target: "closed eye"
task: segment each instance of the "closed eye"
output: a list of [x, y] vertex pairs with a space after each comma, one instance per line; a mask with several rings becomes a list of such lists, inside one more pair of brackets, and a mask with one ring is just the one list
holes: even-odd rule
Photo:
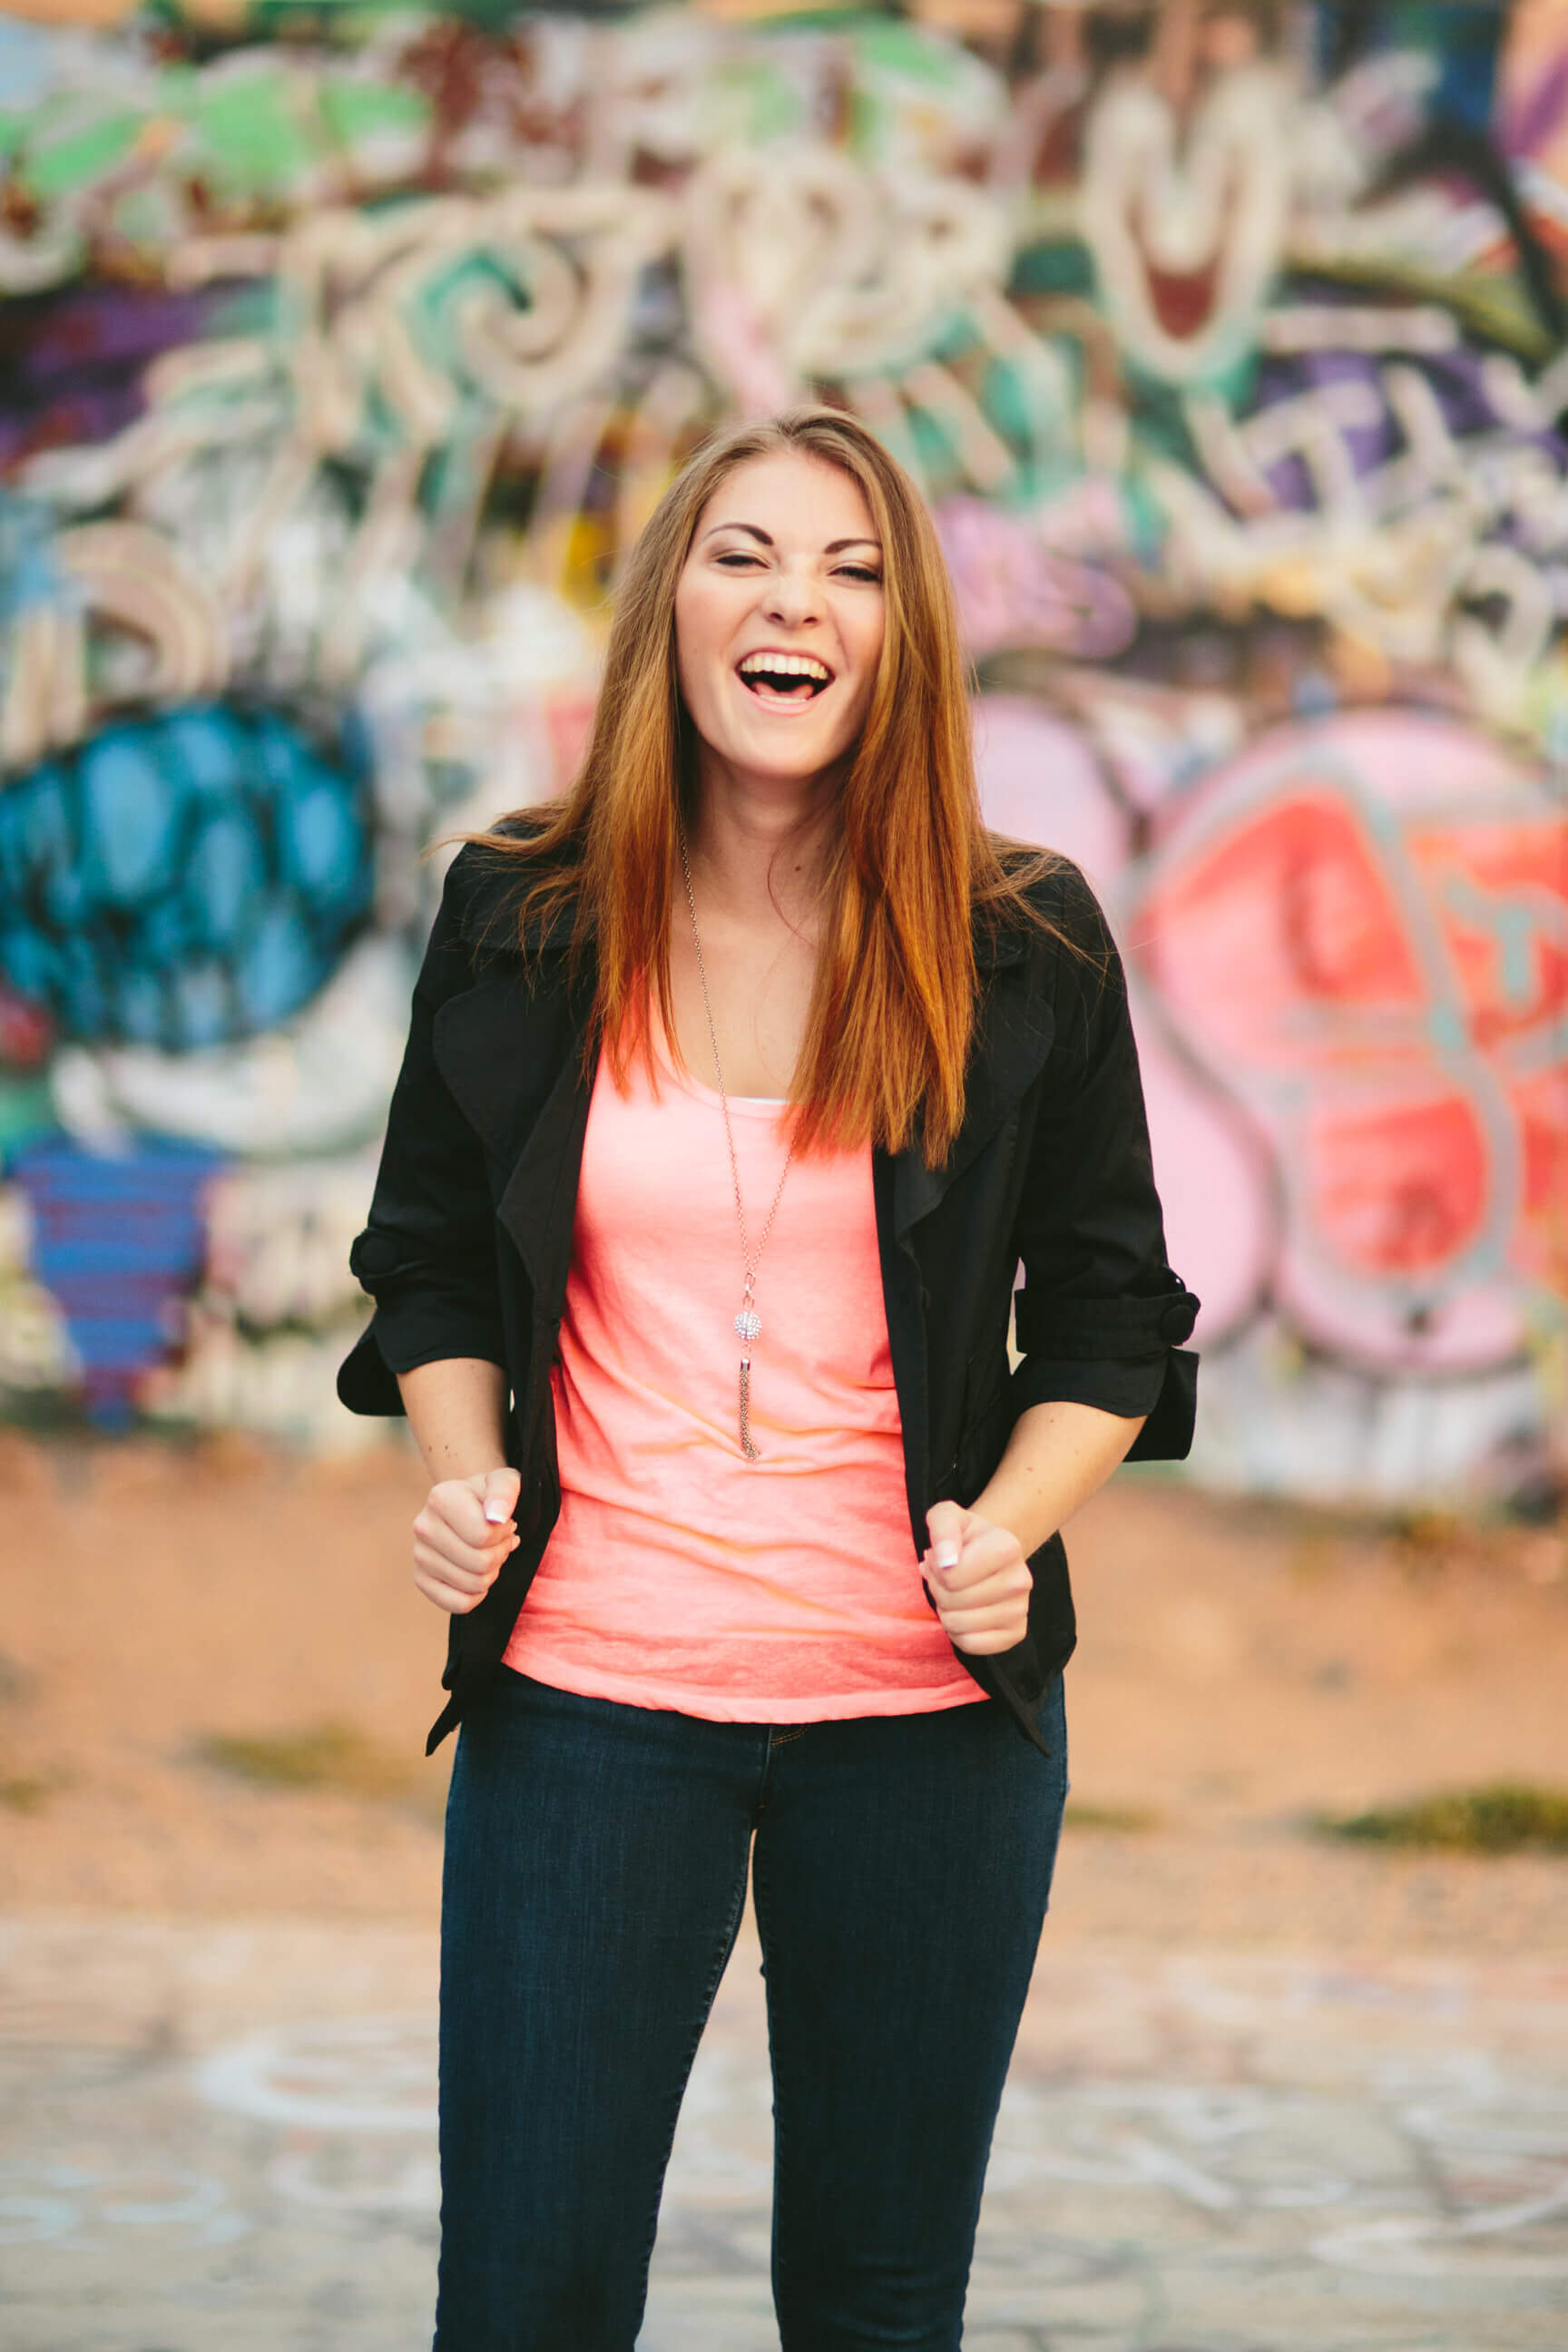
[[[876, 568], [858, 564], [845, 564], [835, 567], [835, 576], [864, 584], [881, 585], [881, 574]], [[717, 564], [724, 568], [749, 568], [761, 564], [763, 559], [746, 551], [723, 551], [713, 559]]]

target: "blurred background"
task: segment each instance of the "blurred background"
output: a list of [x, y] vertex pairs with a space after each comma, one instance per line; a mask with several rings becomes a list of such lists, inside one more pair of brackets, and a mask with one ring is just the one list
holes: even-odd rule
[[1077, 856], [1106, 895], [1128, 949], [1173, 1260], [1205, 1300], [1205, 1403], [1193, 1475], [1227, 1489], [1389, 1501], [1549, 1496], [1563, 1476], [1568, 1276], [1568, 11], [1557, 1], [1272, 5], [1272, 0], [937, 0], [887, 13], [721, 5], [589, 14], [216, 0], [138, 11], [36, 0], [47, 21], [0, 18], [0, 1410], [14, 1422], [246, 1431], [331, 1452], [382, 1439], [335, 1406], [331, 1375], [362, 1309], [348, 1274], [437, 875], [417, 860], [430, 837], [560, 789], [582, 747], [616, 571], [671, 469], [716, 421], [817, 395], [858, 412], [925, 486], [952, 560], [978, 683], [976, 732], [992, 821]]
[[[1079, 2171], [1047, 2174], [1025, 2114], [977, 2344], [1016, 2352], [1048, 2309], [1085, 2345], [1187, 2352], [1562, 2345], [1568, 2202], [1568, 0], [912, 0], [906, 7], [407, 8], [365, 0], [33, 0], [0, 17], [0, 2042], [21, 2096], [0, 2234], [29, 2252], [5, 2352], [177, 2352], [213, 2342], [375, 2347], [420, 2339], [376, 2293], [424, 2294], [432, 2186], [397, 2133], [427, 2128], [426, 2078], [382, 2012], [428, 2014], [441, 1770], [416, 1763], [440, 1647], [403, 1567], [423, 1480], [400, 1427], [343, 1413], [332, 1378], [367, 1309], [348, 1276], [441, 870], [427, 844], [565, 786], [584, 744], [617, 572], [672, 469], [715, 423], [815, 395], [860, 415], [924, 486], [958, 585], [990, 821], [1084, 864], [1126, 950], [1173, 1262], [1202, 1297], [1203, 1402], [1193, 1460], [1175, 1479], [1129, 1473], [1076, 1531], [1075, 1796], [1049, 1948], [1068, 1955], [1031, 2017], [1040, 2082], [1191, 2080], [1357, 2085], [1323, 2139], [1372, 2239], [1329, 2229], [1323, 2170], [1225, 2168], [1252, 2126], [1223, 2106], [1175, 2108], [1071, 2110]], [[766, 2343], [754, 2018], [710, 2084], [669, 2344]], [[1070, 2179], [1109, 2201], [1006, 2305]], [[1226, 2304], [1191, 2245], [1239, 2229], [1255, 2300]], [[327, 2041], [236, 2060], [233, 2034], [293, 2019]], [[1397, 2045], [1377, 2137], [1362, 2046]], [[228, 2048], [197, 2128], [185, 2062]], [[87, 2053], [143, 2068], [118, 2108]], [[186, 2188], [125, 2189], [140, 2147]], [[1306, 1976], [1246, 1974], [1265, 1952], [1309, 1955]], [[1232, 1955], [1177, 1984], [1173, 1953]]]

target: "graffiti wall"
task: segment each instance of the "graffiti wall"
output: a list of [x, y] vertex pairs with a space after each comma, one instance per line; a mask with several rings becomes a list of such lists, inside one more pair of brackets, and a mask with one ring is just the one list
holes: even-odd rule
[[671, 470], [714, 422], [815, 394], [858, 412], [922, 482], [951, 557], [976, 672], [976, 739], [992, 822], [1079, 856], [1110, 907], [1130, 965], [1173, 1258], [1205, 1299], [1205, 1398], [1194, 1475], [1236, 1486], [1403, 1501], [1543, 1493], [1564, 1466], [1568, 1335], [1568, 1], [916, 0], [904, 11], [764, 12], [747, 0], [615, 15], [199, 0], [125, 15], [37, 0], [0, 37], [0, 1413], [255, 1431], [330, 1448], [384, 1437], [335, 1406], [331, 1375], [363, 1309], [347, 1276], [439, 873], [427, 842], [563, 786], [583, 745], [617, 569]]

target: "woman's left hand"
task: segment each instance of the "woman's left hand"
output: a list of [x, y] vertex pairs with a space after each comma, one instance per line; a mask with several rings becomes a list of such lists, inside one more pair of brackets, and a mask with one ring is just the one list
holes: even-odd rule
[[949, 1500], [931, 1507], [927, 1518], [929, 1547], [921, 1564], [942, 1624], [957, 1650], [976, 1655], [995, 1654], [1012, 1648], [1025, 1637], [1033, 1577], [1017, 1538], [1007, 1529]]

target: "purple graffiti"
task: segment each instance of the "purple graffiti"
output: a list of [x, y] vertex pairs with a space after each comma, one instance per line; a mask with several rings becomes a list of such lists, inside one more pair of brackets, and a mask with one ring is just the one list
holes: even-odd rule
[[161, 352], [201, 340], [214, 310], [213, 296], [108, 286], [8, 300], [0, 314], [0, 473], [42, 448], [97, 443], [110, 438], [142, 413], [142, 372]]
[[34, 1223], [34, 1260], [38, 1276], [58, 1302], [82, 1368], [83, 1400], [89, 1417], [106, 1428], [131, 1422], [142, 1376], [172, 1353], [171, 1314], [198, 1277], [205, 1253], [205, 1190], [224, 1161], [214, 1152], [173, 1140], [143, 1138], [125, 1155], [100, 1156], [61, 1138], [26, 1145], [16, 1154], [12, 1172], [27, 1198]]

